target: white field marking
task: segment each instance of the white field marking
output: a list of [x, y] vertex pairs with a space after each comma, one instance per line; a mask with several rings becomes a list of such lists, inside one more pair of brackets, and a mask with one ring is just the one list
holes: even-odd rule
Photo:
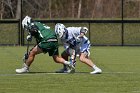
[[6, 87], [8, 88], [0, 88], [0, 89], [7, 90], [8, 89], [9, 90], [18, 89], [16, 88], [10, 88]]
[[102, 73], [111, 74], [133, 74], [138, 72], [104, 72]]
[[65, 74], [69, 74], [67, 73], [55, 73], [51, 72], [53, 73], [49, 72], [50, 73], [47, 72], [45, 73], [29, 73], [17, 74], [14, 75], [43, 75], [52, 74], [56, 75], [54, 74], [63, 74], [61, 75]]
[[131, 91], [135, 93], [140, 93], [140, 91]]
[[[50, 74], [55, 75], [65, 75], [70, 73], [61, 73], [47, 72], [28, 72], [30, 73], [17, 74], [0, 74], [0, 76], [19, 76], [24, 75], [22, 76], [27, 75], [27, 76], [30, 75], [28, 76], [33, 75], [50, 75], [48, 74], [52, 75]], [[139, 72], [102, 72], [102, 74], [136, 74]], [[72, 73], [75, 74], [91, 74], [88, 72], [74, 72], [76, 73]]]
[[28, 76], [33, 75], [42, 75], [55, 74], [69, 74], [67, 73], [49, 73], [51, 72], [47, 73], [48, 72], [44, 73], [39, 73], [35, 72], [37, 73], [27, 73], [17, 74], [19, 73], [13, 74], [0, 74], [0, 76], [15, 76], [26, 75], [30, 75]]

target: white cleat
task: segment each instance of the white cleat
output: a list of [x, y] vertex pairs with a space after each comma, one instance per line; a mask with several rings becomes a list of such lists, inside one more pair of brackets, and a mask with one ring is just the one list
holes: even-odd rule
[[26, 73], [29, 72], [29, 67], [24, 63], [22, 68], [20, 69], [16, 69], [16, 73], [20, 73], [18, 74], [22, 73]]
[[75, 69], [74, 65], [70, 64], [68, 66], [69, 70], [68, 68], [67, 73], [75, 73]]
[[22, 74], [20, 73], [25, 73], [29, 72], [29, 69], [26, 67], [24, 67], [20, 69], [16, 69], [16, 73]]
[[75, 69], [69, 69], [68, 68], [67, 73], [75, 73]]
[[101, 69], [97, 69], [89, 73], [92, 74], [101, 74], [102, 72], [102, 70]]
[[61, 69], [55, 72], [58, 73], [75, 73], [75, 69], [61, 68], [63, 69]]

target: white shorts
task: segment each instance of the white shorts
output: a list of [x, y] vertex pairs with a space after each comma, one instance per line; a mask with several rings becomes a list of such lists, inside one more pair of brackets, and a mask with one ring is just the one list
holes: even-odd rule
[[79, 54], [80, 56], [80, 53], [84, 53], [88, 56], [90, 56], [90, 45], [91, 45], [89, 41], [86, 42], [81, 44], [80, 44], [74, 47], [74, 49], [69, 48], [65, 48], [65, 51], [70, 55], [74, 54], [73, 53], [74, 50], [77, 56]]

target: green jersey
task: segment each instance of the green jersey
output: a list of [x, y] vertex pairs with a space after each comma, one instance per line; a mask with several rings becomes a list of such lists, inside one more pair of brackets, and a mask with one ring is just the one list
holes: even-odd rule
[[50, 27], [48, 27], [43, 24], [39, 22], [34, 22], [35, 27], [37, 31], [33, 36], [34, 36], [37, 42], [38, 47], [41, 48], [44, 53], [49, 53], [49, 56], [58, 55], [58, 42], [57, 37], [55, 33], [55, 32], [50, 30]]
[[48, 40], [51, 39], [57, 39], [57, 37], [54, 31], [51, 31], [50, 27], [48, 27], [45, 25], [39, 22], [34, 22], [34, 23], [38, 30], [37, 34], [34, 35], [34, 36], [38, 42], [42, 42], [43, 40], [43, 42]]

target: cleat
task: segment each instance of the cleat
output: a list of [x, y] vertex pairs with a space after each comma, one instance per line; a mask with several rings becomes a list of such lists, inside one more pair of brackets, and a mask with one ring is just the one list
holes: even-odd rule
[[75, 73], [75, 69], [65, 69], [63, 68], [59, 70], [54, 73]]
[[18, 74], [22, 73], [26, 73], [29, 72], [28, 68], [24, 67], [20, 69], [16, 69], [16, 73], [20, 73]]
[[74, 69], [75, 71], [75, 69], [74, 65], [70, 64], [69, 63], [68, 68], [72, 70]]
[[92, 74], [101, 74], [102, 72], [102, 70], [101, 69], [97, 69], [89, 73]]
[[75, 68], [74, 65], [69, 62], [65, 65], [67, 66], [65, 66], [61, 69], [55, 72], [58, 73], [74, 73], [75, 72]]
[[29, 67], [24, 63], [22, 68], [20, 69], [16, 69], [16, 73], [25, 73], [29, 72]]
[[63, 68], [55, 72], [58, 73], [75, 73], [75, 67], [73, 65], [69, 64], [68, 66], [67, 64], [67, 68]]
[[68, 66], [69, 70], [68, 68], [67, 73], [75, 73], [75, 69], [74, 65], [70, 64]]
[[57, 71], [55, 72], [58, 73], [67, 73], [67, 68], [63, 68]]
[[66, 73], [75, 73], [75, 69], [70, 69], [66, 71], [68, 72]]

